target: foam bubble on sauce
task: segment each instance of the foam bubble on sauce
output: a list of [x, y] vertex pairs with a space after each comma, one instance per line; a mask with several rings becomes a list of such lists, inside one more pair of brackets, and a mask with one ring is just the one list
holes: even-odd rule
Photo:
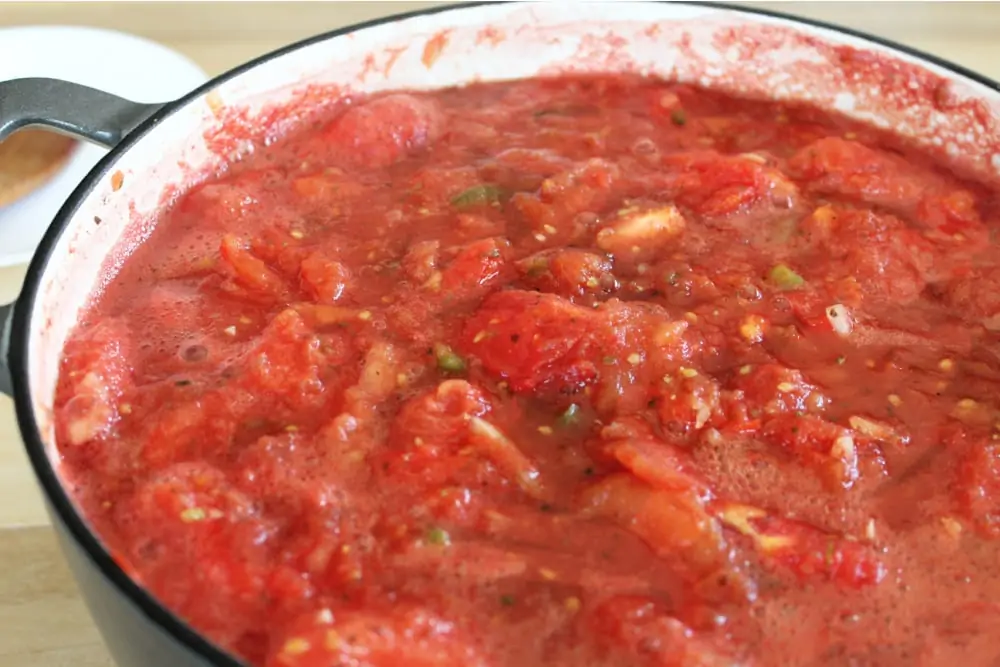
[[129, 315], [130, 327], [135, 337], [143, 342], [142, 349], [148, 353], [155, 350], [154, 357], [173, 357], [178, 354], [188, 361], [202, 361], [212, 357], [212, 344], [202, 333], [210, 322], [205, 321], [204, 298], [194, 286], [170, 282], [153, 286], [144, 296], [141, 308], [134, 309]]
[[[788, 475], [787, 462], [780, 464], [782, 454], [773, 450], [765, 443], [757, 443], [749, 438], [720, 437], [707, 438], [697, 445], [693, 452], [698, 466], [720, 497], [734, 499], [747, 504], [768, 507], [785, 505], [792, 496], [798, 513], [793, 518], [835, 531], [861, 535], [869, 516], [863, 510], [860, 499], [849, 494], [833, 499], [824, 486], [820, 472], [803, 464], [798, 475]], [[773, 452], [774, 458], [768, 457], [767, 452]]]
[[197, 340], [190, 340], [180, 346], [179, 352], [183, 360], [192, 363], [198, 363], [209, 359], [210, 355], [209, 347]]
[[203, 273], [217, 260], [223, 236], [222, 232], [207, 232], [203, 230], [190, 230], [175, 243], [160, 249], [151, 267], [151, 280], [160, 280], [181, 277], [198, 273]]

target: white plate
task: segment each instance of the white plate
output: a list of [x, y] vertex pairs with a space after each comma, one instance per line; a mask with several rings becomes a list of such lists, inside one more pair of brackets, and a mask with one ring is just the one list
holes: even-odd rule
[[[103, 90], [141, 103], [166, 102], [180, 97], [207, 80], [206, 74], [187, 57], [152, 41], [119, 32], [88, 28], [54, 26], [47, 27], [0, 28], [0, 80], [28, 77], [46, 77], [63, 79]], [[22, 264], [29, 260], [49, 224], [64, 201], [107, 150], [90, 144], [80, 143], [75, 148], [65, 167], [48, 182], [30, 194], [5, 207], [0, 207], [0, 267]]]

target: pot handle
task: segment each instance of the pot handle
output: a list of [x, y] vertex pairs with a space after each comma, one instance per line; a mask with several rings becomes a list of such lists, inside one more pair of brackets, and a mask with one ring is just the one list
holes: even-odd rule
[[92, 88], [63, 80], [44, 78], [23, 78], [0, 82], [0, 141], [19, 129], [32, 126], [39, 126], [110, 148], [164, 105], [138, 103]]
[[10, 302], [12, 303], [0, 305], [0, 393], [13, 398], [13, 385], [9, 362], [11, 326], [16, 302]]
[[[0, 141], [17, 131], [26, 127], [39, 126], [111, 149], [164, 104], [141, 104], [86, 86], [61, 80], [45, 78], [23, 78], [0, 82]], [[10, 336], [13, 316], [17, 303], [0, 305], [0, 393], [12, 396], [13, 388], [10, 367]]]

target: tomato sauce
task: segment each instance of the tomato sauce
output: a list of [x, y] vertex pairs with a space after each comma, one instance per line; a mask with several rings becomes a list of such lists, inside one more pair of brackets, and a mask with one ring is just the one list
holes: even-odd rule
[[540, 79], [354, 100], [185, 193], [94, 302], [66, 346], [57, 398], [58, 441], [69, 484], [95, 529], [131, 575], [208, 637], [259, 667], [420, 666], [996, 665], [1000, 659], [1000, 414], [1000, 250], [993, 241], [1000, 217], [997, 191], [951, 174], [898, 139], [824, 111], [737, 99], [656, 79], [597, 77]]

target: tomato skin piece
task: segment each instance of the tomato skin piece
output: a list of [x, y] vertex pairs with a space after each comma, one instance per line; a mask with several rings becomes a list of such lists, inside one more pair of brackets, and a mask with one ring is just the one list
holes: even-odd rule
[[241, 421], [254, 411], [265, 409], [271, 418], [279, 421], [305, 406], [320, 407], [326, 400], [323, 381], [318, 372], [325, 359], [319, 350], [320, 342], [296, 310], [288, 309], [275, 316], [253, 344], [232, 364], [229, 384], [220, 388], [207, 388], [179, 378], [176, 392], [185, 391], [187, 400], [167, 403], [157, 399], [155, 409], [142, 426], [143, 438], [142, 456], [148, 465], [156, 467], [183, 460], [192, 455], [219, 454], [228, 446]]
[[817, 533], [804, 540], [794, 549], [780, 551], [774, 556], [804, 578], [817, 574], [849, 587], [858, 588], [879, 584], [886, 575], [885, 567], [868, 546], [849, 540], [822, 537]]
[[342, 170], [332, 168], [322, 172], [299, 177], [291, 182], [292, 190], [301, 197], [325, 203], [340, 203], [365, 194], [368, 190], [365, 186], [352, 180], [344, 174]]
[[[819, 191], [836, 193], [887, 207], [898, 214], [905, 215], [937, 241], [942, 241], [966, 251], [984, 247], [988, 242], [988, 230], [979, 217], [975, 195], [965, 190], [948, 188], [939, 177], [909, 165], [902, 159], [854, 142], [835, 137], [826, 137], [805, 148], [788, 162], [791, 169], [810, 182], [810, 186]], [[923, 237], [911, 233], [911, 239], [918, 243], [927, 243]]]
[[251, 169], [197, 185], [178, 201], [178, 207], [183, 214], [197, 219], [196, 227], [199, 233], [205, 233], [204, 239], [214, 239], [224, 231], [232, 230], [234, 221], [238, 227], [254, 224], [263, 215], [273, 220], [274, 203], [280, 203], [265, 195], [261, 188], [262, 183], [279, 179], [283, 176], [280, 170], [265, 167], [256, 169]]
[[[928, 280], [948, 275], [951, 262], [921, 233], [908, 226], [901, 218], [883, 212], [826, 205], [815, 210], [803, 223], [802, 230], [809, 244], [822, 262], [824, 285], [811, 285], [814, 292], [826, 292], [838, 281], [851, 278], [865, 297], [910, 301], [918, 296]], [[840, 295], [832, 293], [826, 296], [831, 299], [825, 306], [840, 301]]]
[[473, 495], [469, 489], [495, 491], [509, 488], [509, 481], [485, 458], [454, 453], [412, 448], [406, 451], [383, 453], [370, 460], [375, 472], [375, 477], [380, 483], [396, 485], [400, 488], [399, 495], [432, 508], [435, 513], [461, 525], [474, 524], [477, 520], [483, 503], [478, 495]]
[[490, 182], [502, 183], [516, 191], [528, 191], [537, 189], [545, 178], [551, 177], [568, 168], [573, 162], [552, 149], [507, 148], [497, 153], [480, 171]]
[[778, 551], [775, 556], [797, 572], [803, 578], [816, 574], [824, 576], [845, 586], [856, 588], [879, 584], [886, 575], [885, 567], [870, 547], [854, 541], [829, 537], [815, 530], [810, 532], [800, 527], [790, 525], [787, 531], [793, 535], [797, 533], [801, 538], [794, 548]]
[[417, 242], [410, 246], [401, 261], [402, 272], [408, 279], [419, 285], [423, 285], [429, 281], [438, 265], [441, 245], [438, 240]]
[[554, 295], [517, 291], [506, 291], [490, 295], [466, 325], [463, 338], [463, 349], [479, 359], [488, 372], [507, 381], [511, 389], [518, 392], [577, 390], [597, 379], [599, 369], [593, 359], [597, 354], [593, 329], [600, 322], [594, 312], [574, 305]]

